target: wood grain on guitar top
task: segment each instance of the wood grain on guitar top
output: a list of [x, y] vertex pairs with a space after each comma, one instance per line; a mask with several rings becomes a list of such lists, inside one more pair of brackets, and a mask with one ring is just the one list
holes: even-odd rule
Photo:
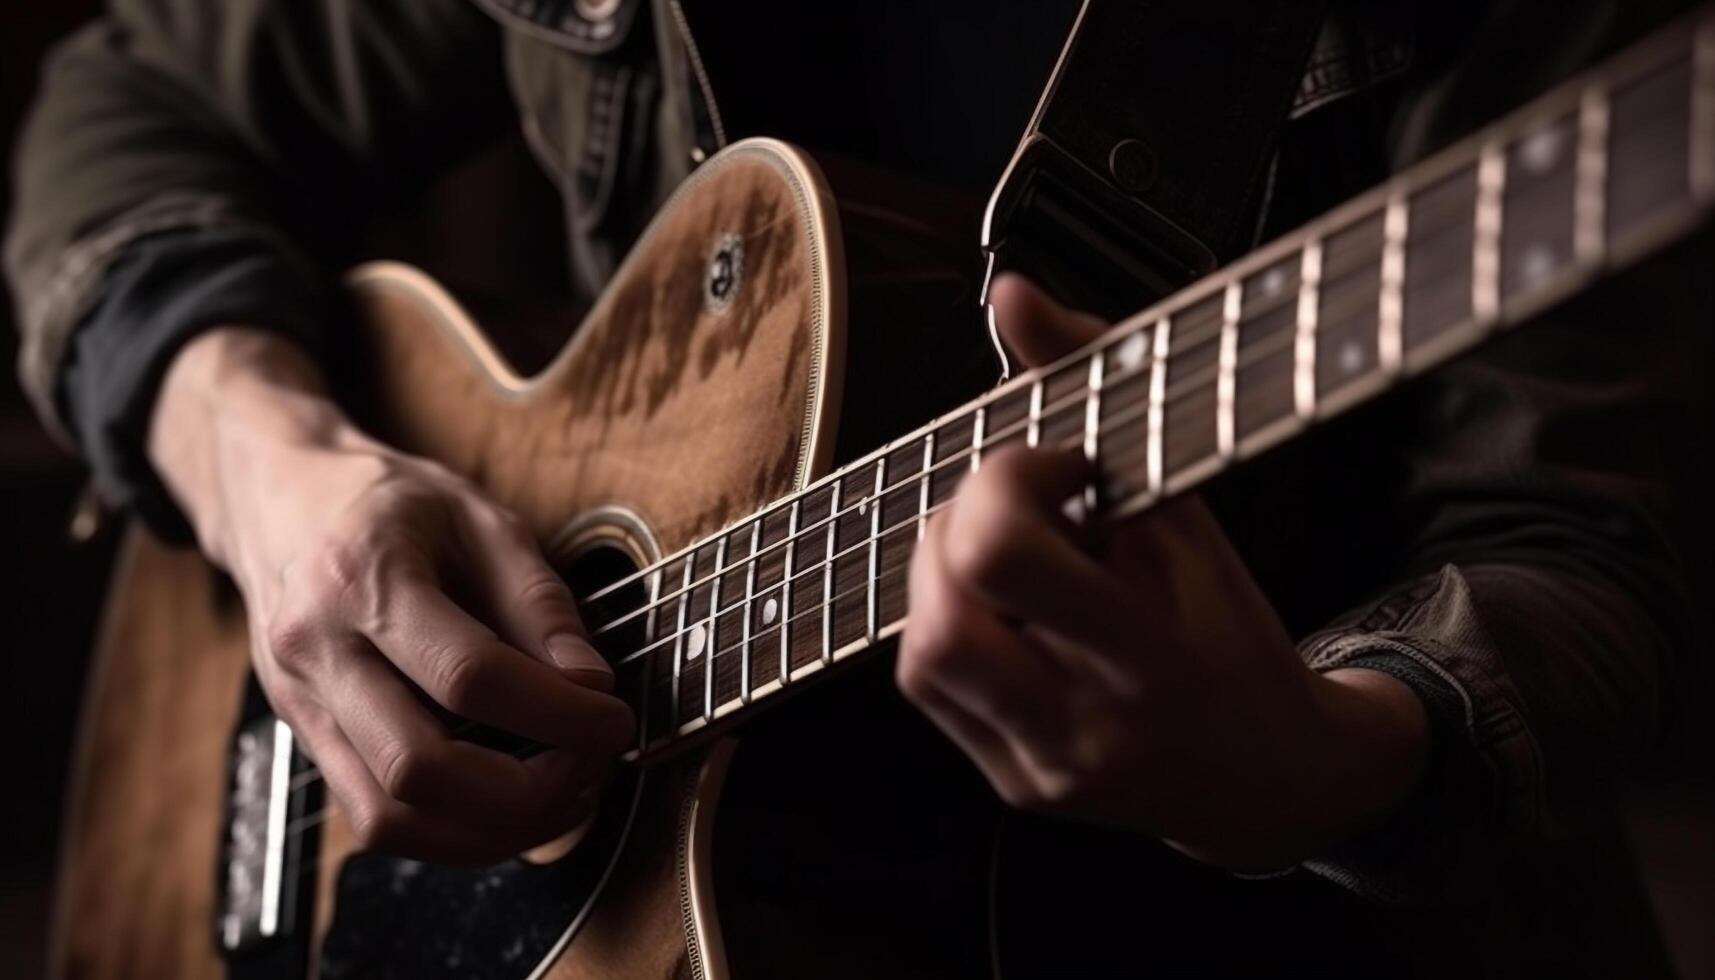
[[[582, 515], [614, 505], [637, 515], [667, 553], [799, 487], [827, 464], [840, 394], [844, 298], [838, 226], [818, 176], [795, 153], [777, 144], [755, 143], [711, 160], [662, 211], [564, 353], [534, 380], [520, 379], [503, 363], [460, 310], [425, 277], [399, 266], [366, 267], [352, 278], [363, 350], [360, 390], [347, 402], [361, 423], [401, 449], [440, 460], [522, 515], [546, 542]], [[250, 661], [242, 604], [194, 551], [170, 549], [134, 529], [123, 548], [100, 637], [84, 719], [61, 868], [53, 970], [58, 977], [224, 977], [214, 938], [215, 892], [228, 747]], [[678, 763], [651, 775], [629, 844], [595, 910], [548, 976], [663, 978], [725, 972], [688, 947], [679, 884], [678, 831], [695, 764]], [[316, 938], [327, 933], [336, 872], [352, 843], [337, 811], [324, 828], [317, 879]]]

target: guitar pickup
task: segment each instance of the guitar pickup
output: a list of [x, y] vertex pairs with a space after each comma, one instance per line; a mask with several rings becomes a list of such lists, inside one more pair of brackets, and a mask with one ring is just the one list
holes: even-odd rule
[[219, 946], [230, 955], [244, 953], [275, 938], [291, 934], [297, 910], [298, 856], [302, 851], [301, 835], [292, 824], [303, 819], [308, 794], [294, 791], [295, 739], [287, 723], [271, 716], [265, 716], [240, 728], [232, 744], [222, 857], [218, 867], [220, 893], [216, 929]]

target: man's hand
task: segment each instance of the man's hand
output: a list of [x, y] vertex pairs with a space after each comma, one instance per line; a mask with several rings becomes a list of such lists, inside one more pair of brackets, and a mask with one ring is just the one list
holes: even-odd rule
[[[1062, 515], [1062, 503], [1081, 492], [1091, 475], [1080, 454], [1012, 449], [989, 455], [946, 511], [931, 519], [911, 572], [910, 617], [896, 668], [901, 689], [976, 763], [1003, 799], [1016, 805], [1159, 835], [1194, 856], [1235, 867], [1274, 867], [1303, 859], [1380, 817], [1403, 798], [1419, 778], [1427, 743], [1427, 715], [1409, 688], [1387, 675], [1359, 669], [1316, 675], [1304, 666], [1282, 624], [1200, 499], [1184, 497], [1122, 525], [1087, 534]], [[1028, 364], [1043, 364], [1095, 336], [1101, 324], [1061, 309], [1029, 283], [1012, 276], [996, 282], [993, 296], [1001, 332]]]
[[[555, 837], [575, 824], [581, 801], [625, 744], [634, 725], [628, 708], [612, 695], [612, 672], [586, 639], [572, 597], [522, 523], [456, 476], [429, 461], [403, 456], [356, 431], [326, 396], [316, 369], [286, 341], [256, 331], [223, 328], [199, 337], [177, 356], [162, 389], [151, 428], [150, 456], [191, 518], [206, 553], [234, 574], [250, 617], [254, 666], [271, 703], [305, 743], [346, 809], [361, 845], [404, 855], [466, 865], [498, 860]], [[525, 761], [454, 738], [429, 702], [464, 719], [497, 727], [552, 747]]]

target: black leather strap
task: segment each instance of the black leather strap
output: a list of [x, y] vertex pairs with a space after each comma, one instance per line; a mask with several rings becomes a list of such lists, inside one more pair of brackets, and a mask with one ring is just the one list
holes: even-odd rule
[[1088, 0], [1011, 168], [991, 203], [984, 239], [996, 268], [1016, 267], [1046, 281], [1063, 299], [1102, 312], [1119, 313], [1178, 288], [1248, 250], [1271, 159], [1327, 11], [1321, 0]]

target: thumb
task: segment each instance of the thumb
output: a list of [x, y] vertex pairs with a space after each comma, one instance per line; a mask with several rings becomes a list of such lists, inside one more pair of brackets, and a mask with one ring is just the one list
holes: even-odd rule
[[991, 284], [989, 300], [1000, 332], [1007, 345], [1016, 352], [1028, 367], [1036, 367], [1050, 362], [1094, 339], [1107, 329], [1107, 324], [1096, 316], [1065, 308], [1029, 279], [1016, 273], [1003, 273]]

